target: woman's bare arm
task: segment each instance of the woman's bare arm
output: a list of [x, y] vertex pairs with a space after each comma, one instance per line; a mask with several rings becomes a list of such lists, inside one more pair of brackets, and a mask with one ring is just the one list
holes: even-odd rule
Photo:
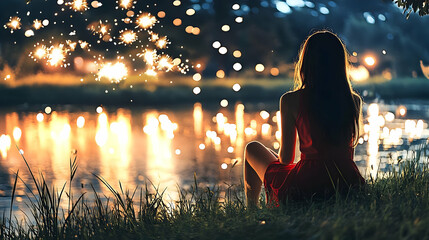
[[293, 96], [294, 92], [290, 93], [287, 93], [282, 96], [280, 100], [281, 125], [281, 144], [279, 154], [279, 159], [281, 163], [285, 164], [289, 164], [293, 162], [295, 155], [296, 133], [295, 119], [294, 112], [296, 104], [295, 102], [296, 100], [295, 96]]

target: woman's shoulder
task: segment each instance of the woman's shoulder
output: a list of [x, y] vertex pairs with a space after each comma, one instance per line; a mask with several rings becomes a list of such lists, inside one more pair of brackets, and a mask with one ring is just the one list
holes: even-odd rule
[[302, 95], [303, 91], [304, 90], [297, 90], [293, 91], [290, 91], [283, 94], [280, 100], [280, 108], [284, 110], [288, 109], [293, 111], [292, 112], [296, 115], [296, 113], [297, 113], [300, 101], [300, 96]]
[[281, 96], [281, 103], [286, 104], [294, 104], [299, 102], [299, 99], [300, 97], [303, 93], [303, 89], [298, 89], [300, 90], [290, 91], [289, 91], [285, 93]]

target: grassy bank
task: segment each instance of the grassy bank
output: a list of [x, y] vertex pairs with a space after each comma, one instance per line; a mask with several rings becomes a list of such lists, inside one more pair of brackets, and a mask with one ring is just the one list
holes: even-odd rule
[[[182, 103], [205, 102], [217, 102], [223, 99], [246, 102], [269, 101], [277, 102], [280, 96], [285, 92], [292, 89], [293, 83], [291, 79], [247, 79], [243, 78], [213, 79], [204, 79], [200, 82], [196, 82], [189, 78], [163, 79], [146, 81], [131, 78], [118, 84], [93, 83], [87, 79], [82, 83], [77, 79], [75, 84], [65, 85], [52, 85], [51, 83], [42, 85], [19, 85], [15, 87], [0, 84], [0, 106], [11, 106], [19, 104], [73, 104], [96, 105], [100, 104], [109, 105], [138, 105], [149, 106], [170, 105], [178, 102]], [[355, 88], [362, 94], [365, 90], [367, 99], [378, 97], [385, 99], [401, 99], [405, 98], [424, 99], [429, 99], [429, 80], [420, 78], [398, 78], [390, 81], [381, 81], [373, 79], [363, 83], [354, 83]], [[238, 82], [241, 86], [241, 90], [237, 92], [233, 91], [232, 86]], [[192, 91], [195, 86], [201, 87], [201, 94], [195, 95]]]
[[[352, 192], [346, 197], [334, 197], [327, 201], [290, 202], [276, 209], [266, 207], [261, 200], [261, 207], [256, 209], [247, 209], [244, 203], [242, 186], [216, 187], [203, 188], [196, 182], [189, 190], [179, 189], [180, 197], [177, 201], [166, 200], [162, 190], [148, 185], [130, 191], [113, 189], [101, 176], [95, 176], [112, 191], [104, 195], [94, 191], [74, 196], [70, 187], [77, 169], [76, 159], [70, 162], [70, 181], [61, 189], [55, 190], [45, 182], [43, 176], [33, 176], [33, 183], [22, 183], [17, 172], [14, 187], [14, 191], [17, 184], [25, 184], [29, 191], [27, 202], [32, 214], [22, 221], [15, 220], [12, 212], [4, 214], [0, 222], [0, 239], [283, 239], [287, 238], [298, 239], [423, 239], [429, 236], [429, 172], [427, 166], [429, 148], [427, 144], [415, 152], [414, 159], [400, 162], [399, 171], [390, 172], [374, 180], [370, 180], [364, 190]], [[425, 164], [415, 161], [424, 158]], [[12, 205], [15, 197], [12, 193]]]

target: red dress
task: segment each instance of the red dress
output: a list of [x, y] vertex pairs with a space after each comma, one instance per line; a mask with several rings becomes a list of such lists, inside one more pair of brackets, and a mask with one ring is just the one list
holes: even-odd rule
[[327, 143], [321, 139], [312, 139], [311, 130], [307, 113], [302, 105], [303, 99], [301, 93], [300, 100], [300, 109], [295, 123], [299, 138], [301, 155], [301, 160], [296, 164], [283, 165], [278, 161], [272, 162], [268, 167], [264, 176], [264, 184], [267, 196], [270, 202], [275, 202], [284, 201], [289, 198], [293, 199], [324, 198], [331, 196], [337, 192], [346, 193], [353, 187], [365, 184], [365, 182], [358, 170], [356, 165], [353, 160], [354, 150], [351, 146], [335, 147]]

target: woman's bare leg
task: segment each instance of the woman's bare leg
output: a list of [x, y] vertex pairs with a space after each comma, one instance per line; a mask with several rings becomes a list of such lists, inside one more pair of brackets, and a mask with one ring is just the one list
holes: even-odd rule
[[244, 157], [244, 179], [246, 200], [248, 206], [255, 206], [257, 205], [265, 172], [269, 164], [274, 161], [278, 160], [274, 154], [267, 148], [262, 144], [258, 142], [254, 141], [246, 145]]

